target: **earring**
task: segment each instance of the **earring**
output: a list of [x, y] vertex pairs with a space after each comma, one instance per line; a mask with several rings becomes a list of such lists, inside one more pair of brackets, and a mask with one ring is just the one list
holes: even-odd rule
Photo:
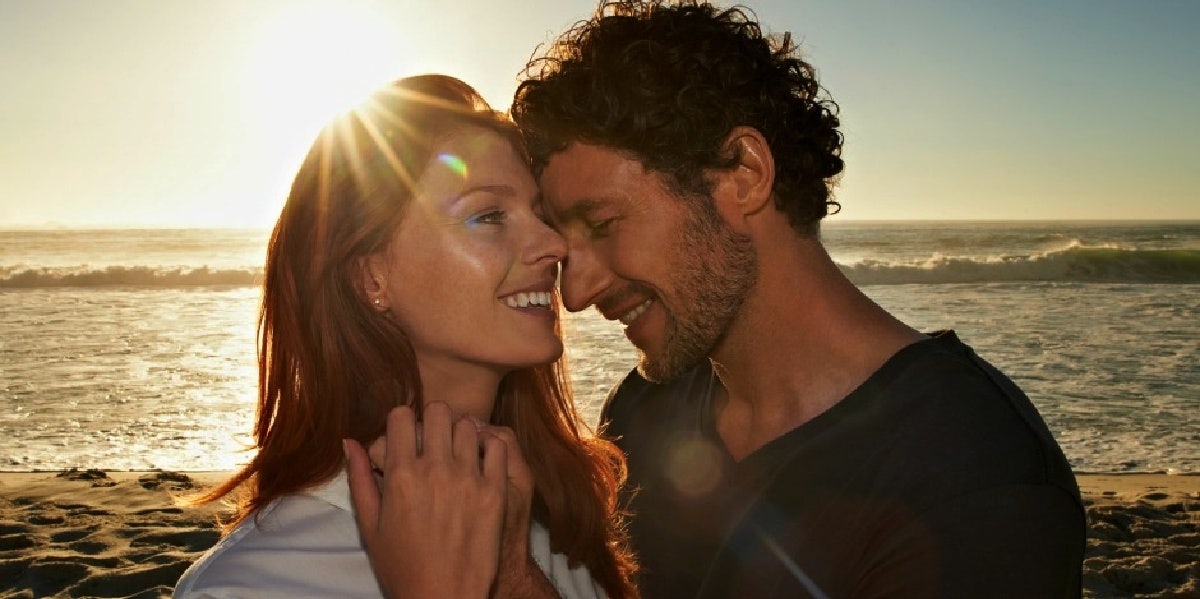
[[381, 301], [378, 297], [373, 300], [373, 304], [378, 307], [381, 306]]

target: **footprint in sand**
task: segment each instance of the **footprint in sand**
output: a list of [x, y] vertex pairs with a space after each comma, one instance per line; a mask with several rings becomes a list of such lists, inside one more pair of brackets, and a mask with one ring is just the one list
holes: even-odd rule
[[183, 514], [184, 512], [183, 508], [171, 507], [165, 508], [149, 508], [136, 511], [134, 514], [139, 515], [169, 514], [174, 515]]
[[[166, 596], [189, 564], [176, 561], [175, 563], [159, 565], [139, 565], [118, 570], [98, 573], [71, 587], [67, 594], [71, 596]], [[160, 592], [153, 595], [155, 589]]]
[[33, 531], [32, 527], [22, 524], [8, 522], [0, 523], [0, 535], [19, 534], [31, 534]]
[[157, 472], [139, 477], [138, 482], [144, 489], [153, 490], [164, 489], [170, 491], [182, 491], [194, 489], [195, 485], [191, 478], [185, 474], [176, 472]]
[[10, 582], [20, 577], [28, 568], [33, 558], [25, 557], [11, 560], [0, 560], [0, 583], [8, 587]]
[[90, 570], [86, 565], [71, 561], [57, 561], [41, 560], [29, 565], [25, 572], [24, 578], [28, 581], [24, 586], [32, 590], [35, 596], [47, 596], [57, 594], [82, 580], [89, 574]]
[[50, 537], [51, 542], [58, 543], [68, 543], [77, 541], [90, 535], [94, 532], [95, 528], [90, 528], [65, 530], [52, 533]]
[[55, 504], [54, 507], [67, 512], [71, 516], [111, 516], [112, 512], [108, 510], [87, 505], [75, 504]]
[[25, 519], [31, 524], [38, 525], [55, 525], [64, 523], [66, 518], [64, 516], [55, 514], [34, 514]]
[[10, 535], [0, 536], [0, 551], [10, 551], [27, 549], [33, 547], [35, 543], [34, 539], [27, 535], [19, 534], [14, 534]]
[[117, 483], [108, 477], [106, 472], [98, 469], [89, 469], [81, 471], [76, 468], [71, 468], [59, 472], [56, 476], [62, 478], [72, 481], [91, 481], [91, 486], [96, 487], [109, 487], [116, 486]]
[[93, 541], [83, 540], [75, 542], [66, 545], [66, 549], [85, 555], [96, 555], [109, 549], [110, 544], [98, 541]]

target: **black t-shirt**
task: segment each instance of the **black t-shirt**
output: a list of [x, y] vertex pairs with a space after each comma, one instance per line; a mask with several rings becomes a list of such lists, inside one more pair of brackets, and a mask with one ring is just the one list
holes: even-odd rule
[[610, 396], [600, 417], [606, 433], [626, 452], [630, 474], [625, 499], [634, 516], [629, 531], [643, 570], [638, 584], [646, 597], [1078, 597], [1085, 536], [1084, 514], [1076, 482], [1066, 459], [1028, 398], [1012, 383], [948, 331], [900, 350], [855, 391], [817, 417], [736, 462], [727, 453], [716, 432], [710, 400], [716, 380], [707, 363], [669, 383], [656, 386], [632, 372]]

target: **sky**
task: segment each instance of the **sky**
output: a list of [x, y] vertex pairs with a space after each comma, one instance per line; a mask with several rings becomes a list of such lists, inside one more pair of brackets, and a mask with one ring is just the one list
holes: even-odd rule
[[[159, 0], [0, 0], [0, 227], [268, 227], [275, 221], [301, 157], [322, 125], [392, 78], [426, 72], [448, 72], [477, 87], [496, 108], [507, 109], [522, 68], [534, 49], [595, 9], [592, 0], [252, 0], [163, 1]], [[769, 32], [791, 32], [841, 110], [847, 167], [837, 192], [842, 220], [953, 219], [1200, 219], [1200, 35], [1200, 3], [1192, 0], [942, 0], [745, 0]]]

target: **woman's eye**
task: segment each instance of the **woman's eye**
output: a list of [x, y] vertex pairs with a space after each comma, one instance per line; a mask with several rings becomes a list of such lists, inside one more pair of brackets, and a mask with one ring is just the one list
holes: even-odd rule
[[491, 210], [472, 216], [467, 222], [472, 225], [495, 225], [504, 223], [506, 216], [504, 212], [500, 210]]

